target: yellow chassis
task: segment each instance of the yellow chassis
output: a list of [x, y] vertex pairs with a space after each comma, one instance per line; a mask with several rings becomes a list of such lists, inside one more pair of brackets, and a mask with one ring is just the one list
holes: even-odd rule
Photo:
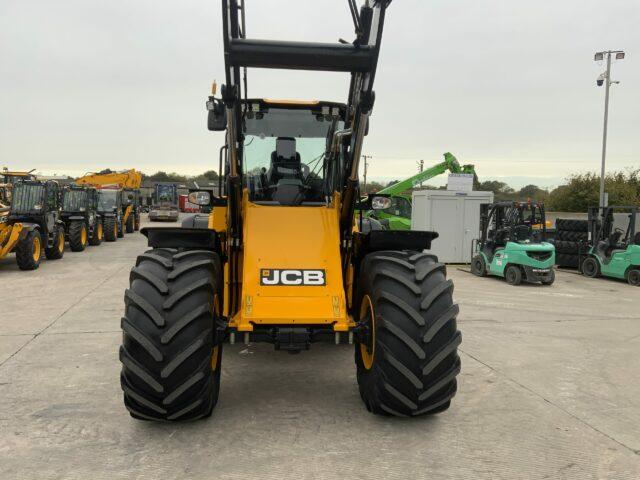
[[[229, 319], [228, 327], [239, 332], [252, 332], [258, 326], [278, 325], [327, 327], [336, 332], [347, 332], [356, 325], [348, 311], [349, 293], [345, 294], [341, 262], [339, 230], [339, 203], [337, 198], [328, 206], [298, 206], [294, 207], [261, 205], [249, 201], [245, 191], [243, 197], [243, 247], [239, 253], [233, 253], [223, 241], [223, 249], [230, 255], [238, 255], [237, 259], [240, 284], [236, 286], [240, 298], [239, 307], [235, 312], [230, 312], [227, 292], [230, 288], [229, 261], [224, 266], [225, 289], [223, 314]], [[317, 286], [301, 285], [261, 285], [261, 276], [273, 269], [296, 271], [309, 270], [322, 270], [325, 276], [325, 284]], [[209, 217], [209, 228], [225, 235], [227, 220], [227, 207], [215, 207]], [[351, 291], [351, 280], [345, 289]], [[348, 278], [352, 278], [351, 265]]]

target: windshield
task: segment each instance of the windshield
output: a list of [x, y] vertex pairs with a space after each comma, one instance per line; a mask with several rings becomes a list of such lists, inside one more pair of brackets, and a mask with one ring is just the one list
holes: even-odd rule
[[42, 211], [43, 207], [44, 195], [45, 189], [44, 185], [39, 185], [16, 183], [13, 188], [11, 207], [11, 211], [15, 214], [26, 213], [37, 211]]
[[175, 192], [176, 193], [176, 185], [156, 185], [156, 196], [158, 204], [176, 204]]
[[86, 211], [87, 195], [85, 190], [68, 189], [70, 190], [65, 190], [63, 198], [63, 211], [72, 212]]
[[118, 191], [114, 190], [100, 190], [98, 193], [98, 206], [100, 211], [111, 211], [117, 208], [117, 197]]
[[250, 200], [292, 206], [306, 204], [326, 203], [330, 190], [328, 186], [329, 168], [326, 157], [327, 143], [335, 130], [343, 128], [343, 122], [334, 117], [318, 115], [310, 110], [273, 108], [245, 121], [246, 131], [243, 154], [244, 185], [249, 191]]

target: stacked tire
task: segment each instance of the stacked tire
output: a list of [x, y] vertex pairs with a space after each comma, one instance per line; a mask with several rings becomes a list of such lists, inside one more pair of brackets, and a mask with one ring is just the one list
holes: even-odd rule
[[556, 251], [556, 264], [561, 267], [570, 268], [579, 268], [581, 262], [588, 249], [588, 224], [587, 220], [570, 219], [556, 219], [556, 231], [554, 243]]

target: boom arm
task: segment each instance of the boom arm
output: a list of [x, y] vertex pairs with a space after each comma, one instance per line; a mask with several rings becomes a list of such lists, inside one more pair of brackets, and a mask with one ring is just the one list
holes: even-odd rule
[[80, 185], [88, 185], [97, 186], [116, 185], [121, 188], [127, 188], [136, 189], [140, 188], [142, 181], [142, 174], [134, 169], [124, 171], [111, 173], [106, 173], [102, 174], [98, 173], [89, 173], [77, 179], [76, 183]]
[[461, 167], [455, 156], [448, 152], [444, 154], [444, 161], [405, 180], [380, 190], [379, 194], [398, 195], [414, 187], [422, 182], [449, 171], [452, 173], [474, 173], [474, 169], [473, 165], [465, 165]]

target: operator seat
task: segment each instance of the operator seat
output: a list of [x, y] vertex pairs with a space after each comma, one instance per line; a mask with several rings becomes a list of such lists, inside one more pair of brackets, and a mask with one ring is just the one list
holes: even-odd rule
[[526, 225], [519, 225], [515, 227], [514, 231], [514, 235], [516, 242], [520, 242], [530, 240], [531, 236], [530, 229], [530, 227]]
[[608, 241], [607, 256], [611, 256], [615, 251], [620, 250], [620, 241], [622, 237], [623, 233], [619, 230], [615, 230], [609, 237]]
[[276, 186], [280, 180], [284, 179], [293, 180], [303, 180], [302, 168], [300, 155], [296, 150], [296, 142], [294, 138], [288, 137], [278, 137], [276, 140], [276, 150], [271, 153], [271, 158], [270, 167], [266, 174], [268, 185], [272, 186]]

